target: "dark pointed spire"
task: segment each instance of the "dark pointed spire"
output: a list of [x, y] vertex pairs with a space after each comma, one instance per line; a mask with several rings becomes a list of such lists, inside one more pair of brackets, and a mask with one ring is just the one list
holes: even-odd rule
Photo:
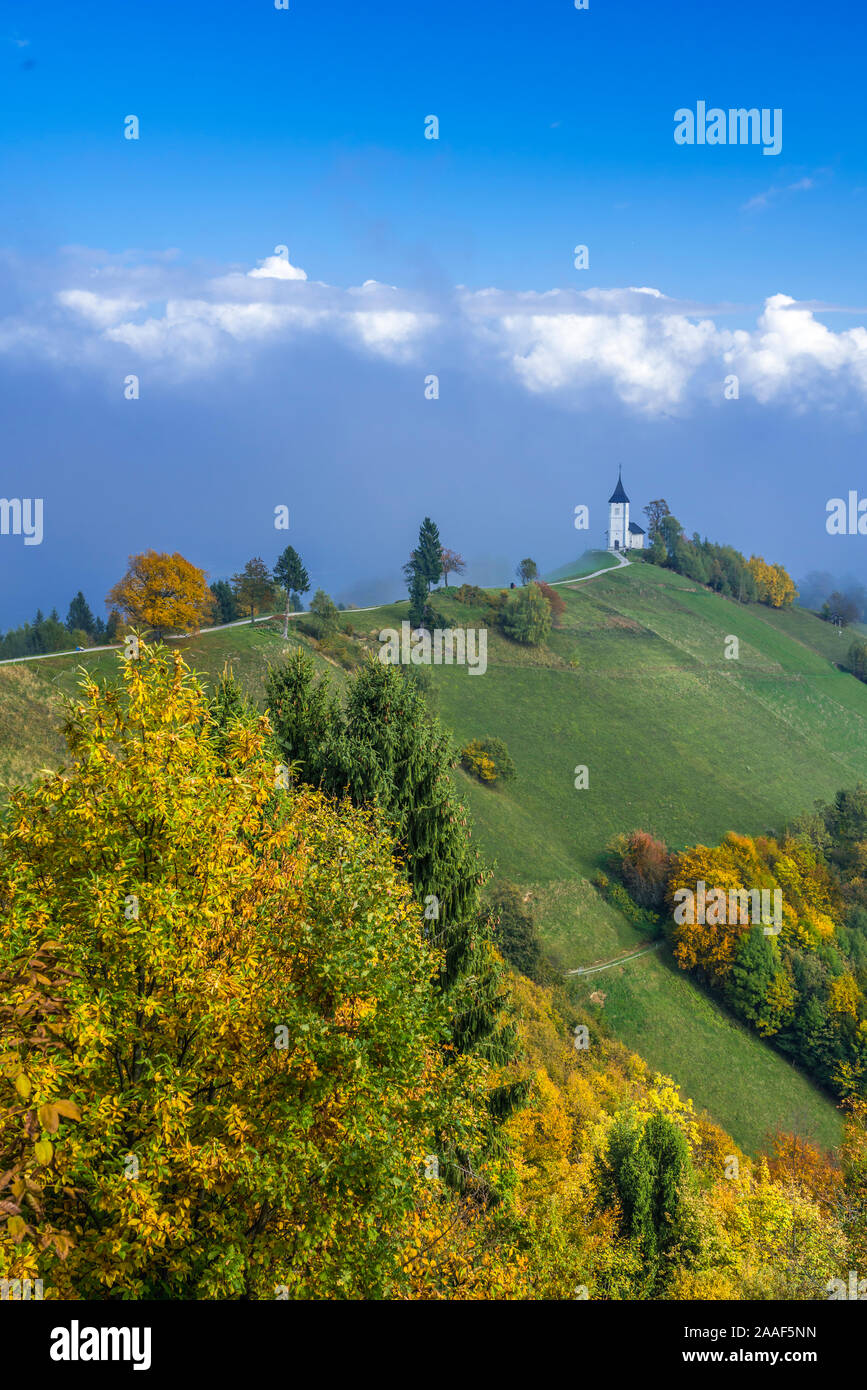
[[619, 466], [617, 487], [612, 495], [609, 499], [609, 503], [628, 503], [629, 501], [622, 484], [621, 474], [622, 470]]

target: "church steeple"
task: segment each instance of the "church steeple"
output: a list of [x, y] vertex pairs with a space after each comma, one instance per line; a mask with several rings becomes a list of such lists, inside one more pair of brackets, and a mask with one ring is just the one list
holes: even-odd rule
[[623, 469], [619, 468], [618, 481], [615, 491], [609, 499], [609, 504], [614, 503], [628, 503], [629, 501], [622, 484], [621, 473]]

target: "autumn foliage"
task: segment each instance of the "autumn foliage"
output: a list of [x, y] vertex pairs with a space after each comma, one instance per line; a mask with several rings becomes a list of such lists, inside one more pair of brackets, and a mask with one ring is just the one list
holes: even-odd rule
[[566, 605], [565, 601], [559, 593], [551, 586], [543, 581], [537, 581], [539, 589], [548, 602], [551, 612], [552, 619], [555, 626], [566, 609]]
[[149, 550], [141, 554], [130, 556], [126, 574], [107, 594], [105, 603], [116, 605], [130, 625], [145, 627], [159, 638], [171, 631], [186, 632], [196, 630], [213, 617], [214, 598], [208, 587], [206, 573], [192, 564], [177, 552], [170, 554]]
[[55, 1298], [273, 1298], [280, 1287], [292, 1297], [382, 1296], [408, 1285], [404, 1250], [424, 1194], [425, 1157], [439, 1143], [472, 1144], [483, 1100], [484, 1069], [468, 1059], [443, 1060], [448, 1016], [433, 982], [440, 963], [385, 832], [362, 810], [330, 803], [314, 791], [285, 792], [268, 749], [266, 721], [236, 720], [217, 738], [209, 703], [178, 655], [142, 646], [140, 659], [125, 663], [120, 688], [84, 681], [81, 704], [69, 715], [69, 765], [13, 795], [0, 835], [0, 954], [5, 1006], [0, 1014], [0, 1170], [4, 1175], [0, 1262], [5, 1277], [42, 1277]]
[[759, 601], [776, 608], [784, 607], [792, 603], [796, 592], [794, 582], [781, 564], [768, 564], [762, 557], [752, 556], [747, 565], [756, 582]]
[[616, 837], [609, 851], [619, 875], [633, 899], [642, 907], [658, 910], [663, 906], [672, 859], [664, 843], [645, 830], [638, 830]]

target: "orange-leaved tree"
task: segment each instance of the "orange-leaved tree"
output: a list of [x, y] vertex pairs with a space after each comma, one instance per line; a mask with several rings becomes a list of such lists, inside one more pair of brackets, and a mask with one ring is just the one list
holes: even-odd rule
[[126, 574], [107, 594], [105, 603], [116, 605], [130, 624], [146, 626], [157, 638], [172, 630], [184, 632], [196, 630], [213, 616], [214, 600], [207, 584], [207, 575], [177, 552], [170, 554], [150, 550], [130, 557]]
[[70, 764], [12, 795], [0, 829], [0, 974], [8, 1007], [0, 1011], [0, 1275], [43, 1279], [47, 1298], [328, 1298], [399, 1295], [408, 1285], [405, 1251], [425, 1189], [425, 1161], [438, 1145], [469, 1146], [483, 1118], [486, 1072], [471, 1058], [443, 1059], [449, 1014], [434, 981], [441, 964], [385, 831], [369, 813], [292, 786], [289, 770], [273, 762], [265, 718], [250, 710], [218, 726], [205, 692], [177, 654], [143, 644], [118, 685], [85, 681], [67, 726]]

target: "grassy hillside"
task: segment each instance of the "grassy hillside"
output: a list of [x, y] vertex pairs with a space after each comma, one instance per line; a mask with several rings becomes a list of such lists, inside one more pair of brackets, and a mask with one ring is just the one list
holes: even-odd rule
[[[664, 570], [638, 564], [560, 591], [568, 609], [545, 652], [531, 652], [489, 633], [489, 669], [484, 679], [450, 667], [435, 670], [440, 712], [460, 742], [489, 734], [504, 738], [518, 767], [518, 779], [505, 790], [491, 790], [458, 773], [484, 849], [500, 876], [514, 879], [533, 895], [543, 936], [564, 969], [612, 958], [641, 939], [627, 921], [601, 901], [587, 882], [612, 834], [641, 826], [663, 837], [674, 849], [699, 841], [715, 843], [731, 828], [750, 834], [772, 828], [843, 786], [867, 777], [867, 688], [831, 665], [845, 641], [810, 613], [739, 606]], [[594, 988], [606, 992], [605, 1016], [625, 1042], [678, 1080], [751, 1150], [778, 1124], [834, 1145], [840, 1129], [834, 1105], [767, 1046], [741, 1028], [672, 967], [663, 954], [654, 953], [571, 986], [582, 1001]], [[589, 789], [574, 790], [574, 768], [589, 767]], [[725, 659], [726, 638], [739, 638], [739, 658]], [[461, 605], [437, 598], [460, 621]]]
[[[639, 563], [558, 590], [568, 609], [544, 650], [519, 647], [489, 629], [487, 674], [470, 677], [464, 668], [432, 668], [437, 710], [460, 743], [490, 734], [504, 738], [517, 765], [518, 779], [505, 790], [488, 790], [458, 771], [460, 790], [472, 809], [481, 846], [498, 877], [516, 880], [531, 896], [546, 945], [564, 970], [612, 959], [642, 939], [621, 915], [602, 901], [588, 882], [611, 835], [642, 826], [677, 848], [700, 841], [716, 843], [730, 828], [753, 834], [772, 827], [867, 775], [867, 687], [832, 666], [848, 642], [804, 610], [775, 611], [725, 600], [670, 572]], [[606, 1019], [627, 1044], [674, 1078], [748, 1149], [755, 1151], [770, 1128], [793, 1128], [830, 1146], [836, 1144], [840, 1129], [835, 1106], [771, 1049], [736, 1024], [657, 951], [570, 985], [579, 1000], [601, 989]], [[15, 780], [60, 760], [62, 749], [56, 696], [74, 689], [78, 656], [0, 668], [0, 775]], [[215, 678], [228, 660], [249, 691], [260, 699], [265, 669], [285, 650], [278, 624], [207, 634], [181, 644], [195, 668]], [[349, 617], [372, 650], [380, 627], [398, 625], [408, 610], [399, 604]], [[462, 626], [484, 617], [443, 592], [436, 603]], [[89, 669], [110, 670], [116, 662], [112, 653], [83, 658]], [[598, 555], [589, 554], [571, 571], [588, 573], [604, 566]], [[589, 767], [589, 789], [574, 789], [575, 766]], [[739, 638], [739, 659], [725, 659], [726, 640]]]
[[[25, 781], [41, 766], [56, 766], [62, 759], [65, 747], [62, 735], [62, 695], [75, 695], [82, 667], [96, 677], [114, 674], [119, 655], [113, 650], [0, 666], [0, 783]], [[286, 646], [282, 639], [282, 623], [278, 621], [251, 626], [247, 624], [171, 643], [180, 650], [193, 668], [216, 680], [227, 663], [243, 685], [260, 700], [264, 689], [264, 679], [268, 664], [279, 659]]]
[[581, 577], [594, 573], [600, 570], [617, 567], [618, 561], [610, 551], [591, 551], [586, 552], [577, 560], [560, 567], [543, 577], [549, 582], [558, 582]]

